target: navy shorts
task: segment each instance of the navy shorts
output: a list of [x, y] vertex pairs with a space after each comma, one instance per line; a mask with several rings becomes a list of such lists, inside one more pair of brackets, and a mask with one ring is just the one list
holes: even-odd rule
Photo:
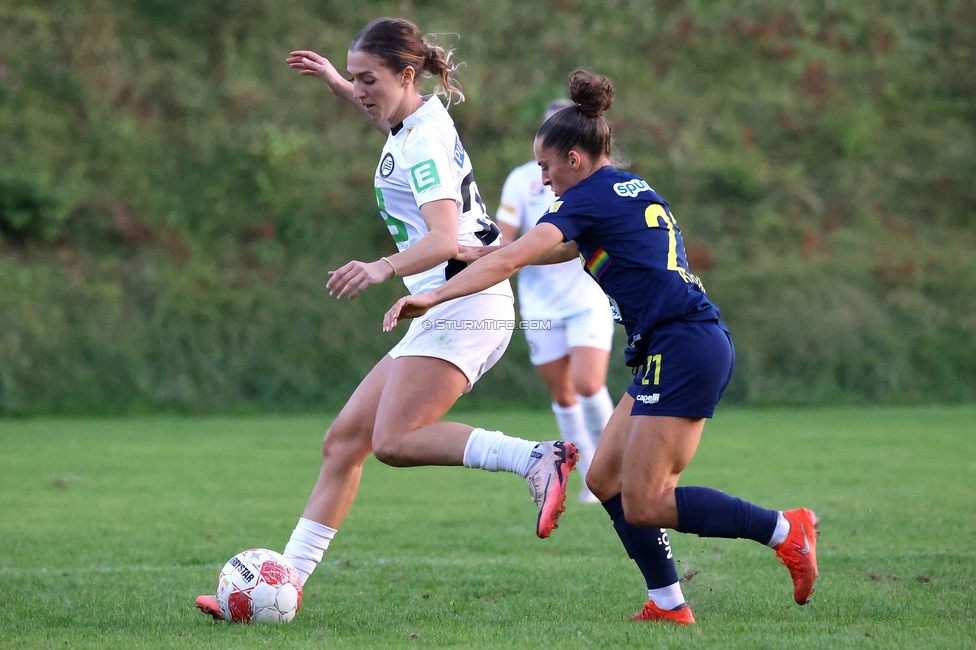
[[662, 326], [648, 334], [646, 351], [643, 364], [637, 368], [634, 380], [626, 391], [636, 400], [630, 415], [671, 416], [693, 418], [710, 418], [732, 376], [735, 358], [734, 350], [728, 330], [720, 320], [702, 321], [675, 321]]

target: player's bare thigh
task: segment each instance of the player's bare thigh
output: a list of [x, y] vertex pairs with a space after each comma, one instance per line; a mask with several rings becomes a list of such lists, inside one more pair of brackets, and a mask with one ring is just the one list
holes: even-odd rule
[[537, 366], [537, 370], [549, 389], [553, 399], [559, 406], [570, 407], [577, 403], [576, 395], [589, 397], [595, 394], [605, 385], [610, 353], [602, 349], [583, 346], [570, 348], [569, 354], [558, 359]]
[[585, 397], [589, 397], [597, 393], [606, 383], [610, 354], [609, 350], [586, 346], [578, 346], [570, 348], [569, 363], [569, 370], [572, 385], [576, 393]]
[[364, 459], [372, 449], [371, 445], [372, 435], [382, 393], [395, 360], [388, 356], [384, 356], [359, 384], [327, 431], [324, 441], [323, 452], [340, 447], [358, 447]]
[[570, 357], [567, 355], [552, 361], [535, 366], [549, 389], [553, 400], [561, 407], [569, 407], [577, 404], [576, 391], [570, 378]]
[[621, 492], [622, 484], [622, 461], [630, 431], [631, 409], [634, 402], [633, 397], [625, 393], [612, 414], [599, 441], [590, 467], [586, 476], [586, 483], [590, 490], [603, 502]]
[[434, 465], [461, 465], [464, 449], [473, 427], [458, 423], [440, 422], [466, 388], [468, 379], [457, 366], [440, 358], [420, 356], [403, 356], [394, 360], [380, 399], [373, 434], [374, 454], [383, 462], [397, 466]]
[[333, 528], [338, 528], [348, 513], [357, 491], [364, 463], [372, 450], [372, 433], [381, 394], [394, 361], [391, 357], [386, 356], [376, 364], [359, 385], [329, 428], [323, 440], [321, 469], [302, 516]]

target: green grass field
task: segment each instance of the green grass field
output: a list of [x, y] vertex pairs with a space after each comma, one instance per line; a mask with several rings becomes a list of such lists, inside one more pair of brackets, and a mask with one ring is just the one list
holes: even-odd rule
[[[601, 506], [572, 504], [551, 540], [534, 538], [534, 509], [523, 481], [515, 476], [452, 468], [392, 469], [370, 460], [354, 510], [305, 589], [303, 608], [294, 622], [285, 626], [216, 626], [193, 608], [193, 597], [212, 590], [222, 562], [248, 546], [283, 549], [317, 473], [319, 440], [329, 421], [326, 417], [175, 418], [0, 421], [0, 646], [25, 648], [472, 647], [961, 648], [976, 644], [976, 407], [721, 411], [707, 427], [699, 452], [682, 483], [709, 485], [776, 509], [808, 505], [821, 517], [819, 554], [821, 577], [811, 605], [794, 606], [789, 575], [767, 548], [743, 540], [706, 540], [674, 533], [672, 539], [687, 598], [700, 624], [683, 628], [627, 622], [647, 597], [640, 574], [624, 553]], [[459, 419], [525, 437], [546, 438], [556, 435], [551, 413], [506, 411], [459, 414]]]

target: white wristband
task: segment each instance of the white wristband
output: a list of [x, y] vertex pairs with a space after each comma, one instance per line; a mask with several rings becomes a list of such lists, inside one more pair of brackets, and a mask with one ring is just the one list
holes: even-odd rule
[[394, 278], [398, 276], [398, 272], [396, 267], [395, 266], [389, 258], [384, 256], [380, 258], [381, 260], [386, 262], [390, 266], [393, 271]]

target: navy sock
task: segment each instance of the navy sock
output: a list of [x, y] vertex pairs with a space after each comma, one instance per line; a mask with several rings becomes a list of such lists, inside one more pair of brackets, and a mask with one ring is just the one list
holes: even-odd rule
[[679, 524], [676, 530], [683, 533], [694, 533], [701, 537], [746, 538], [765, 544], [770, 540], [775, 530], [778, 515], [776, 511], [765, 509], [715, 489], [700, 487], [680, 487], [675, 489], [675, 496], [678, 512]]
[[635, 527], [626, 521], [623, 511], [621, 493], [602, 503], [613, 521], [613, 525], [630, 558], [636, 562], [645, 579], [648, 589], [657, 589], [679, 582], [666, 529], [652, 529]]

